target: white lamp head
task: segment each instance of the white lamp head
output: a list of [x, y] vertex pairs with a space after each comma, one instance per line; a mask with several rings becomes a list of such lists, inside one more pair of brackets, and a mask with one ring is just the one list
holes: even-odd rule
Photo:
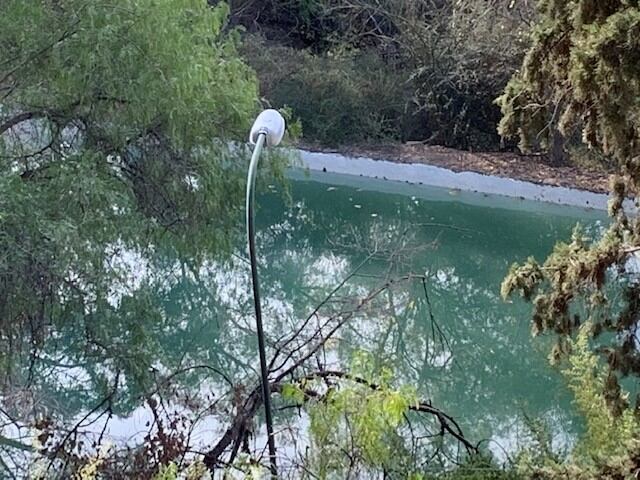
[[285, 121], [281, 114], [277, 111], [272, 109], [268, 109], [260, 113], [253, 124], [250, 134], [249, 140], [251, 144], [256, 144], [259, 134], [264, 132], [266, 135], [266, 146], [276, 146], [281, 142], [285, 132]]

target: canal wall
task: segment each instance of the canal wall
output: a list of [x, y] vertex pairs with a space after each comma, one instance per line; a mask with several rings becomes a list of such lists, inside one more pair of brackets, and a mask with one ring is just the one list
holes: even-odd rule
[[[488, 195], [497, 195], [522, 200], [527, 200], [603, 211], [607, 211], [608, 195], [562, 187], [543, 185], [501, 177], [491, 176], [473, 172], [456, 172], [443, 168], [425, 164], [400, 163], [361, 157], [349, 157], [335, 153], [322, 153], [299, 150], [299, 165], [311, 172], [320, 173], [329, 173], [378, 179], [415, 185], [424, 185], [466, 192], [472, 192]], [[314, 179], [322, 181], [322, 175], [314, 174]], [[633, 209], [630, 201], [626, 208]]]

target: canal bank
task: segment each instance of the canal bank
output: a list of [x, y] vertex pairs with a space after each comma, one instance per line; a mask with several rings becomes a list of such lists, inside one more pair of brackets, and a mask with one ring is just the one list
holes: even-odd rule
[[[348, 156], [337, 153], [313, 152], [305, 150], [299, 150], [300, 166], [313, 173], [314, 180], [323, 181], [322, 173], [347, 175], [357, 177], [366, 177], [396, 183], [437, 187], [448, 189], [453, 195], [457, 192], [466, 192], [507, 197], [517, 200], [527, 200], [603, 211], [607, 209], [608, 195], [604, 194], [560, 186], [543, 185], [525, 181], [468, 171], [458, 172], [425, 163], [401, 163], [393, 161], [356, 156]], [[326, 180], [334, 182], [336, 178], [330, 177]], [[632, 209], [632, 204], [628, 201], [627, 208]], [[396, 191], [399, 185], [395, 185]]]

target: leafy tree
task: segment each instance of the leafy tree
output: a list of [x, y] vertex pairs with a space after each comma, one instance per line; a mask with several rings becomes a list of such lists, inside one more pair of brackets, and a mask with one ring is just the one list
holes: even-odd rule
[[[142, 265], [162, 252], [177, 256], [187, 265], [196, 266], [204, 257], [224, 251], [230, 245], [242, 204], [241, 149], [231, 147], [230, 141], [244, 136], [257, 103], [257, 86], [253, 73], [237, 55], [238, 33], [224, 29], [229, 9], [223, 4], [212, 9], [204, 0], [114, 0], [95, 2], [82, 0], [38, 1], [6, 0], [0, 6], [0, 345], [4, 381], [20, 383], [30, 374], [12, 361], [18, 356], [29, 358], [47, 342], [63, 340], [64, 330], [81, 334], [73, 337], [86, 343], [84, 351], [96, 366], [104, 356], [117, 358], [115, 372], [133, 372], [133, 378], [140, 381], [148, 367], [152, 346], [145, 343], [145, 318], [159, 326], [163, 316], [150, 299], [153, 292], [143, 290], [118, 297], [119, 289], [132, 283], [123, 277], [120, 259], [128, 257]], [[123, 338], [113, 339], [107, 325], [118, 325]], [[65, 362], [50, 354], [46, 361]]]
[[605, 383], [606, 398], [614, 413], [620, 414], [627, 405], [619, 384], [619, 376], [640, 375], [640, 357], [637, 346], [640, 307], [636, 252], [640, 249], [640, 219], [636, 216], [630, 217], [622, 206], [626, 198], [636, 196], [640, 187], [640, 9], [637, 0], [621, 0], [602, 2], [587, 0], [543, 0], [538, 3], [540, 19], [533, 32], [532, 44], [521, 69], [511, 80], [499, 102], [504, 116], [500, 128], [502, 135], [519, 135], [523, 148], [529, 147], [539, 138], [548, 138], [555, 124], [567, 136], [574, 128], [581, 131], [583, 140], [590, 148], [601, 151], [617, 163], [619, 174], [612, 186], [610, 205], [611, 224], [602, 235], [576, 230], [570, 242], [558, 245], [543, 265], [532, 259], [520, 266], [514, 265], [502, 286], [504, 297], [518, 293], [534, 303], [534, 332], [555, 332], [560, 337], [553, 354], [557, 357], [570, 351], [569, 337], [588, 318], [594, 325], [592, 333], [600, 344], [598, 349], [606, 359], [610, 370]]
[[588, 322], [580, 327], [576, 339], [570, 341], [572, 352], [568, 357], [567, 367], [563, 371], [574, 394], [577, 408], [584, 416], [586, 429], [567, 459], [560, 458], [539, 445], [528, 451], [519, 452], [518, 469], [526, 478], [549, 479], [572, 479], [633, 478], [638, 470], [640, 424], [634, 412], [626, 409], [620, 416], [613, 416], [607, 407], [607, 401], [603, 391], [603, 385], [606, 381], [606, 373], [591, 346], [592, 324]]

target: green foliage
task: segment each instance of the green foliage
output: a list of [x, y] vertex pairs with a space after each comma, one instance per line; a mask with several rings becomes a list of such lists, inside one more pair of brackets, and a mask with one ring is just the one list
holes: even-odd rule
[[597, 337], [606, 331], [611, 333], [608, 344], [600, 349], [606, 358], [610, 371], [605, 384], [607, 401], [613, 413], [620, 414], [629, 403], [621, 397], [618, 376], [640, 375], [640, 359], [635, 338], [640, 307], [636, 252], [640, 243], [640, 218], [629, 218], [623, 206], [628, 196], [636, 197], [640, 183], [640, 10], [636, 0], [606, 2], [543, 0], [538, 5], [540, 16], [532, 35], [532, 45], [519, 72], [513, 77], [499, 101], [503, 114], [500, 130], [502, 134], [519, 137], [523, 149], [531, 148], [539, 140], [549, 143], [556, 127], [566, 136], [579, 129], [584, 144], [602, 154], [617, 166], [616, 173], [621, 174], [612, 182], [609, 212], [613, 223], [599, 239], [588, 241], [577, 231], [570, 243], [558, 245], [542, 268], [533, 262], [512, 269], [503, 286], [503, 295], [519, 292], [526, 298], [534, 298], [534, 332], [553, 331], [560, 336], [553, 357], [569, 352], [567, 339], [586, 318], [594, 323], [593, 335]]
[[343, 144], [398, 139], [403, 135], [403, 127], [408, 127], [405, 113], [409, 99], [405, 73], [394, 71], [372, 52], [339, 51], [316, 54], [283, 46], [270, 46], [257, 37], [251, 37], [244, 52], [251, 66], [256, 69], [261, 83], [261, 92], [267, 101], [277, 108], [290, 107], [293, 115], [301, 120], [304, 139], [312, 143], [333, 146]]
[[581, 326], [576, 339], [570, 342], [571, 353], [568, 357], [568, 365], [563, 371], [574, 394], [575, 403], [585, 420], [586, 430], [579, 440], [570, 457], [564, 460], [535, 450], [520, 455], [518, 470], [526, 477], [556, 479], [574, 479], [629, 478], [634, 476], [640, 465], [638, 436], [640, 432], [640, 424], [634, 412], [627, 410], [618, 416], [612, 415], [603, 391], [604, 384], [608, 381], [608, 374], [593, 351], [591, 341], [593, 326], [590, 322]]
[[300, 385], [294, 384], [285, 384], [282, 388], [281, 394], [284, 400], [296, 404], [300, 405], [304, 403], [305, 399], [305, 395], [304, 391]]
[[499, 101], [504, 115], [500, 127], [502, 134], [520, 137], [522, 147], [527, 150], [541, 137], [546, 140], [553, 131], [546, 126], [554, 122], [564, 134], [570, 134], [572, 129], [581, 128], [584, 142], [623, 162], [637, 155], [640, 122], [638, 93], [640, 73], [640, 14], [637, 1], [596, 2], [589, 0], [547, 0], [539, 2], [540, 19], [532, 34], [533, 43], [518, 74], [514, 76]]
[[53, 359], [61, 356], [88, 369], [95, 396], [108, 393], [123, 373], [130, 387], [146, 385], [155, 356], [166, 359], [151, 339], [169, 320], [153, 297], [158, 288], [150, 282], [133, 283], [121, 262], [129, 256], [139, 269], [158, 273], [153, 264], [165, 256], [180, 259], [185, 269], [196, 269], [204, 259], [229, 251], [243, 207], [243, 166], [248, 158], [243, 147], [231, 147], [232, 140], [244, 139], [257, 105], [257, 83], [252, 72], [237, 55], [238, 33], [225, 28], [228, 7], [222, 3], [213, 9], [203, 0], [115, 0], [106, 2], [9, 0], [2, 3], [0, 18], [0, 345], [3, 372], [17, 386], [47, 364], [30, 364], [30, 354], [51, 346]]
[[[374, 373], [374, 363], [369, 355], [361, 353], [355, 357], [352, 369], [353, 374], [365, 382], [353, 382], [338, 389], [330, 389], [322, 400], [308, 407], [311, 420], [310, 430], [312, 443], [309, 465], [322, 478], [343, 478], [348, 472], [365, 471], [392, 471], [401, 467], [408, 456], [399, 429], [410, 406], [417, 403], [416, 392], [409, 388], [394, 389], [389, 383], [392, 372], [386, 368], [378, 374]], [[348, 456], [343, 453], [350, 452]]]
[[604, 385], [607, 381], [607, 375], [603, 372], [597, 356], [593, 353], [590, 343], [592, 325], [588, 323], [582, 326], [576, 340], [572, 342], [572, 353], [569, 357], [569, 366], [563, 371], [569, 381], [569, 385], [574, 394], [577, 407], [586, 419], [586, 431], [574, 453], [576, 457], [599, 463], [607, 462], [611, 458], [627, 453], [630, 442], [637, 438], [640, 433], [640, 424], [632, 411], [626, 410], [618, 417], [614, 417], [607, 407], [607, 401], [602, 392]]
[[[607, 278], [613, 275], [609, 270], [612, 265], [623, 264], [628, 257], [624, 245], [617, 233], [610, 229], [596, 242], [585, 236], [581, 228], [576, 227], [570, 243], [559, 243], [544, 264], [540, 266], [533, 258], [520, 266], [514, 264], [503, 282], [501, 292], [505, 299], [516, 293], [534, 304], [532, 330], [535, 335], [545, 332], [555, 332], [558, 336], [558, 340], [551, 354], [552, 361], [557, 361], [564, 355], [571, 352], [571, 344], [567, 340], [583, 322], [584, 315], [594, 324], [591, 334], [596, 338], [607, 332], [615, 332], [632, 326], [636, 287], [634, 283], [628, 284], [621, 278], [611, 288], [607, 288]], [[631, 344], [633, 340], [627, 337], [621, 345], [607, 351], [610, 369], [630, 372], [631, 365], [625, 363], [633, 360], [636, 354]], [[607, 383], [609, 405], [613, 412], [621, 413], [627, 404], [626, 399], [620, 399], [617, 378], [612, 375]], [[623, 290], [624, 301], [616, 300]]]
[[178, 476], [178, 468], [176, 464], [172, 462], [168, 465], [161, 468], [159, 472], [153, 477], [153, 480], [177, 480]]
[[299, 2], [241, 2], [232, 8], [249, 30], [258, 22], [267, 41], [262, 43], [252, 36], [245, 54], [258, 73], [265, 98], [276, 106], [289, 105], [302, 121], [307, 141], [330, 145], [396, 140], [422, 140], [461, 148], [496, 149], [502, 144], [495, 128], [501, 115], [494, 102], [524, 54], [529, 8], [523, 3], [504, 0], [481, 1], [433, 2], [426, 0], [381, 1], [359, 0], [346, 4], [338, 0], [317, 0], [303, 3]]
[[212, 10], [198, 0], [175, 0], [158, 4], [147, 1], [124, 0], [112, 3], [89, 3], [70, 0], [53, 7], [46, 2], [11, 2], [3, 4], [2, 42], [6, 63], [2, 66], [5, 78], [2, 86], [11, 92], [3, 101], [3, 114], [14, 114], [25, 105], [41, 107], [39, 113], [57, 121], [49, 127], [66, 128], [71, 121], [82, 121], [86, 137], [116, 150], [156, 125], [164, 131], [174, 148], [183, 149], [202, 144], [223, 133], [227, 136], [246, 126], [247, 117], [255, 110], [256, 87], [250, 72], [235, 55], [235, 39], [221, 34], [228, 8], [223, 4]]
[[[564, 336], [570, 335], [579, 322], [579, 318], [571, 315], [570, 304], [581, 293], [592, 295], [585, 299], [593, 309], [602, 306], [605, 301], [603, 294], [591, 294], [604, 285], [608, 266], [619, 259], [620, 251], [620, 240], [614, 236], [607, 234], [595, 245], [591, 243], [578, 225], [574, 231], [571, 243], [557, 243], [552, 254], [541, 267], [532, 257], [522, 266], [514, 265], [503, 282], [501, 292], [505, 299], [513, 293], [518, 292], [524, 298], [530, 301], [542, 282], [546, 282], [549, 287], [532, 299], [535, 309], [533, 320], [534, 335], [549, 330]], [[598, 332], [606, 327], [598, 323]]]

